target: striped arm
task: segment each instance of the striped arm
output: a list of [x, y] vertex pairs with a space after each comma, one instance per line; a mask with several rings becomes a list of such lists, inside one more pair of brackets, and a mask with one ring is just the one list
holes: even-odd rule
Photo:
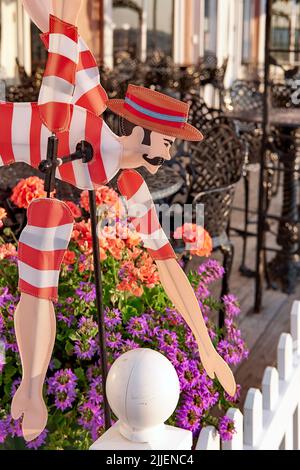
[[[82, 140], [90, 142], [94, 150], [93, 160], [87, 164], [77, 161], [66, 164], [57, 169], [56, 177], [75, 186], [80, 189], [87, 189], [92, 190], [106, 183], [115, 176], [118, 171], [123, 148], [119, 140], [100, 117], [95, 115], [81, 107], [70, 105], [70, 127], [68, 131], [56, 134], [59, 140], [58, 156], [68, 155], [76, 150], [76, 144]], [[42, 124], [37, 103], [0, 103], [0, 165], [8, 165], [15, 162], [24, 162], [36, 168], [46, 156], [48, 138], [52, 133]]]
[[[79, 37], [79, 60], [76, 72], [75, 81], [75, 87], [74, 94], [71, 102], [90, 111], [99, 116], [104, 112], [107, 106], [108, 97], [104, 89], [100, 83], [100, 76], [98, 67], [95, 58], [84, 41], [82, 37]], [[41, 34], [41, 38], [47, 50], [49, 47], [49, 33]]]
[[67, 205], [60, 201], [55, 199], [37, 199], [32, 202], [28, 209], [28, 222], [19, 239], [18, 252], [19, 284], [19, 290], [24, 293], [40, 298], [52, 300], [57, 300], [57, 293], [60, 269], [64, 254], [70, 239], [73, 227], [73, 217]]
[[78, 32], [76, 27], [61, 20], [50, 14], [49, 52], [47, 63], [42, 83], [38, 101], [40, 108], [40, 112], [41, 118], [46, 127], [54, 133], [64, 131], [68, 129], [70, 121], [70, 105], [74, 91], [76, 71], [79, 59]]
[[133, 170], [124, 170], [118, 180], [118, 187], [122, 195], [127, 198], [127, 204], [128, 214], [132, 221], [151, 257], [155, 260], [164, 260], [172, 258], [176, 258], [174, 251], [169, 242], [169, 241], [160, 225], [151, 195], [146, 183], [141, 175], [137, 172]]

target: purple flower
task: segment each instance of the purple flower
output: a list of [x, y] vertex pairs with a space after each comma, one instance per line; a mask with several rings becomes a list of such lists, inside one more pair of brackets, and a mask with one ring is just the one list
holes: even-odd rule
[[144, 339], [145, 336], [148, 332], [148, 325], [146, 320], [142, 317], [131, 317], [126, 327], [127, 332], [133, 336], [133, 338]]
[[30, 442], [27, 442], [26, 444], [27, 448], [36, 450], [40, 448], [43, 444], [44, 446], [47, 437], [48, 431], [46, 428], [37, 438]]
[[54, 376], [48, 379], [48, 393], [53, 394], [57, 392], [62, 392], [74, 391], [77, 383], [77, 376], [73, 373], [71, 369], [64, 369], [66, 370], [61, 369], [54, 374]]
[[157, 337], [160, 349], [164, 350], [164, 348], [167, 348], [171, 346], [175, 348], [178, 344], [178, 338], [176, 332], [165, 329], [163, 329], [158, 333]]
[[106, 342], [108, 347], [114, 350], [119, 349], [122, 345], [123, 344], [122, 337], [121, 333], [117, 332], [107, 332], [106, 335]]
[[167, 352], [167, 356], [168, 358], [176, 368], [180, 365], [186, 363], [188, 359], [186, 353], [181, 350], [177, 348], [171, 349], [170, 347], [169, 350]]
[[58, 320], [63, 322], [64, 323], [70, 328], [75, 318], [75, 316], [73, 315], [67, 316], [60, 312], [58, 312], [57, 317]]
[[233, 434], [234, 433], [235, 433], [234, 421], [226, 416], [225, 416], [221, 418], [220, 418], [219, 422], [218, 429], [222, 441], [228, 441], [232, 440]]
[[186, 429], [192, 431], [194, 435], [200, 430], [202, 414], [200, 409], [196, 407], [190, 406], [190, 404], [180, 406], [176, 413], [176, 419], [177, 425], [181, 428]]
[[237, 317], [240, 313], [240, 307], [237, 299], [235, 295], [229, 294], [230, 295], [225, 295], [222, 299], [224, 304], [226, 316], [230, 318]]
[[173, 326], [181, 325], [185, 325], [185, 322], [183, 318], [177, 311], [172, 308], [167, 307], [166, 310], [166, 316], [168, 323], [172, 325]]
[[87, 371], [86, 375], [89, 382], [90, 382], [95, 378], [97, 378], [101, 376], [101, 367], [99, 361], [95, 363], [95, 365], [90, 366], [87, 370]]
[[102, 377], [98, 377], [94, 379], [93, 379], [90, 384], [88, 393], [88, 397], [91, 403], [96, 405], [100, 405], [103, 401], [103, 392], [102, 381]]
[[74, 350], [74, 354], [80, 359], [84, 360], [91, 359], [96, 353], [98, 349], [98, 345], [96, 340], [92, 338], [88, 338], [88, 339], [77, 340], [75, 341]]
[[4, 332], [5, 328], [5, 322], [3, 317], [1, 313], [0, 314], [0, 334], [2, 334]]
[[9, 293], [9, 289], [6, 287], [4, 288], [2, 288], [2, 290], [0, 294], [0, 308], [1, 308], [5, 307], [7, 303], [14, 303], [16, 300], [13, 295]]
[[199, 367], [198, 366], [198, 362], [194, 360], [190, 360], [182, 364], [177, 368], [177, 372], [179, 377], [181, 388], [183, 391], [191, 388], [195, 386], [197, 383], [199, 379], [200, 375]]
[[236, 392], [234, 396], [233, 397], [229, 395], [224, 391], [224, 395], [226, 400], [232, 403], [237, 403], [240, 397], [241, 391], [241, 387], [238, 383], [237, 385]]
[[76, 397], [76, 393], [75, 390], [67, 390], [63, 392], [56, 391], [55, 396], [55, 405], [57, 409], [64, 411], [69, 408], [71, 408], [74, 402]]
[[113, 329], [117, 326], [121, 325], [122, 323], [122, 318], [121, 313], [119, 309], [106, 309], [105, 312], [105, 324], [108, 329]]
[[79, 287], [75, 291], [80, 300], [82, 300], [87, 303], [89, 303], [93, 302], [96, 298], [96, 292], [95, 285], [89, 282], [80, 282]]
[[219, 342], [217, 346], [217, 350], [227, 363], [236, 365], [240, 363], [244, 359], [248, 357], [248, 352], [246, 348], [243, 340], [241, 339], [233, 345], [225, 339]]
[[216, 260], [210, 259], [209, 260], [201, 264], [198, 269], [198, 273], [201, 277], [202, 282], [206, 283], [204, 284], [209, 284], [220, 279], [224, 276], [225, 270]]
[[8, 426], [7, 419], [4, 419], [0, 420], [0, 444], [3, 444], [5, 441], [8, 435]]
[[14, 396], [17, 390], [18, 389], [21, 382], [21, 378], [17, 378], [19, 379], [14, 380], [12, 384], [11, 391], [11, 397], [15, 397]]
[[80, 417], [77, 422], [87, 430], [91, 431], [94, 427], [98, 425], [99, 427], [104, 424], [103, 423], [103, 412], [100, 406], [87, 401], [80, 406], [78, 410], [80, 414]]
[[196, 296], [198, 299], [199, 300], [203, 300], [207, 298], [211, 295], [209, 290], [206, 285], [201, 282], [200, 282], [197, 288], [196, 292]]
[[8, 432], [11, 437], [21, 437], [23, 436], [22, 427], [22, 418], [21, 418], [17, 420], [13, 420], [10, 415], [7, 418], [7, 420]]

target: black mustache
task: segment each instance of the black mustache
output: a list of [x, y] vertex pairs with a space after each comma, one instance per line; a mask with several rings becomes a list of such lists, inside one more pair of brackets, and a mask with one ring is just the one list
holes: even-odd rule
[[159, 157], [149, 158], [147, 154], [144, 154], [143, 156], [144, 160], [148, 162], [150, 164], [154, 166], [162, 166], [164, 164], [165, 160], [163, 157]]

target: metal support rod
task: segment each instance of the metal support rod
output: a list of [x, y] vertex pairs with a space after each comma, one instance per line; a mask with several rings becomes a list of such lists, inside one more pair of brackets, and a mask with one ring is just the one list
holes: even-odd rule
[[107, 431], [111, 426], [111, 417], [110, 408], [107, 400], [106, 391], [106, 381], [108, 373], [108, 366], [106, 346], [106, 341], [104, 317], [104, 311], [102, 285], [101, 271], [100, 256], [100, 249], [99, 240], [97, 232], [97, 212], [95, 191], [89, 191], [89, 200], [90, 210], [91, 226], [93, 250], [94, 272], [95, 277], [96, 297], [97, 320], [98, 326], [98, 335], [101, 367], [102, 371], [102, 383], [104, 402], [105, 430]]
[[258, 219], [258, 235], [257, 242], [256, 265], [255, 299], [254, 310], [257, 314], [261, 310], [262, 300], [264, 265], [263, 249], [265, 234], [265, 192], [264, 179], [265, 155], [268, 142], [269, 120], [269, 106], [270, 64], [271, 29], [272, 0], [266, 0], [266, 12], [265, 45], [264, 85], [263, 106], [263, 121], [262, 126], [263, 132], [260, 156], [259, 196]]

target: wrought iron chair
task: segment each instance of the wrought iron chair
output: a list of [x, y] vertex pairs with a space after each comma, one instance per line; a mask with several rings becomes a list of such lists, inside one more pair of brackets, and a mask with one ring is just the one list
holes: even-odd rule
[[[244, 154], [241, 142], [232, 127], [224, 123], [212, 120], [210, 128], [206, 133], [206, 139], [200, 144], [190, 146], [191, 157], [192, 183], [188, 202], [192, 203], [195, 210], [195, 204], [199, 203], [204, 204], [205, 227], [212, 237], [214, 250], [220, 250], [223, 255], [223, 265], [225, 269], [225, 274], [222, 283], [222, 296], [226, 295], [229, 290], [229, 279], [232, 266], [234, 251], [234, 247], [229, 238], [230, 218], [231, 211], [236, 185], [242, 176], [244, 163]], [[220, 311], [219, 323], [223, 326], [224, 318]]]
[[[248, 276], [253, 276], [253, 274], [246, 266], [247, 242], [250, 235], [249, 230], [250, 223], [251, 225], [249, 204], [250, 184], [250, 173], [254, 168], [255, 165], [260, 163], [260, 153], [262, 138], [262, 130], [260, 124], [251, 123], [235, 120], [234, 123], [236, 130], [244, 145], [245, 153], [245, 163], [243, 175], [244, 187], [244, 230], [234, 230], [243, 237], [243, 244], [242, 259], [240, 269], [241, 273]], [[224, 92], [222, 99], [224, 108], [228, 111], [240, 112], [257, 111], [262, 112], [263, 103], [262, 94], [259, 89], [261, 83], [257, 80], [248, 81], [242, 80], [236, 80], [230, 88]], [[275, 172], [270, 168], [278, 166], [278, 156], [273, 152], [269, 152], [269, 169], [266, 174], [267, 198], [266, 203], [268, 206], [273, 195], [277, 194], [279, 185], [278, 172], [277, 179], [274, 184], [274, 178]]]

